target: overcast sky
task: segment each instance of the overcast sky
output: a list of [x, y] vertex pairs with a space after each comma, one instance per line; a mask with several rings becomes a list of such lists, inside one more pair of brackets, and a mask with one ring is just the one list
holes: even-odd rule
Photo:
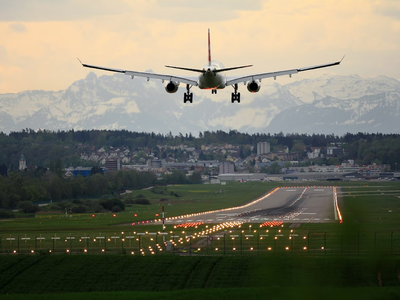
[[[221, 62], [227, 67], [248, 64], [255, 65], [250, 69], [233, 71], [230, 76], [303, 67], [336, 61], [347, 55], [341, 66], [294, 75], [292, 79], [278, 78], [279, 83], [319, 76], [326, 73], [343, 75], [358, 74], [363, 77], [388, 76], [400, 80], [400, 0], [253, 0], [205, 0], [201, 1], [167, 0], [0, 0], [0, 93], [12, 93], [30, 89], [51, 90], [65, 89], [74, 81], [85, 77], [90, 70], [82, 67], [76, 58], [90, 64], [141, 71], [151, 69], [155, 72], [194, 75], [183, 71], [166, 69], [163, 65], [173, 65], [196, 68], [201, 68], [207, 61], [207, 29], [211, 28], [212, 58]], [[98, 75], [111, 73], [97, 70]]]

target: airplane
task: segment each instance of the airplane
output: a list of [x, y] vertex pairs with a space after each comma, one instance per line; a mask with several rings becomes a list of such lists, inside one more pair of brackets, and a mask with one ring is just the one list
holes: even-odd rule
[[331, 63], [313, 66], [274, 72], [263, 73], [232, 77], [226, 77], [224, 72], [253, 66], [249, 65], [226, 68], [219, 62], [211, 59], [210, 34], [210, 29], [208, 29], [208, 64], [201, 69], [197, 69], [181, 67], [171, 66], [166, 65], [165, 67], [170, 68], [194, 72], [200, 73], [199, 77], [188, 77], [172, 75], [133, 71], [121, 69], [108, 68], [85, 64], [78, 59], [84, 68], [85, 67], [108, 71], [122, 73], [131, 76], [132, 80], [135, 76], [140, 77], [146, 77], [148, 82], [151, 79], [161, 79], [164, 84], [165, 81], [165, 90], [169, 93], [174, 93], [178, 90], [180, 83], [186, 84], [186, 91], [184, 94], [184, 103], [188, 102], [193, 103], [193, 94], [189, 91], [194, 85], [201, 89], [210, 89], [212, 94], [217, 94], [217, 90], [230, 86], [234, 87], [234, 91], [231, 96], [231, 103], [237, 102], [240, 103], [240, 92], [238, 92], [238, 83], [247, 83], [247, 88], [249, 92], [254, 93], [258, 92], [261, 87], [261, 80], [265, 78], [274, 78], [275, 81], [278, 76], [288, 75], [292, 78], [292, 75], [300, 72], [338, 65], [341, 63], [344, 57], [339, 61]]

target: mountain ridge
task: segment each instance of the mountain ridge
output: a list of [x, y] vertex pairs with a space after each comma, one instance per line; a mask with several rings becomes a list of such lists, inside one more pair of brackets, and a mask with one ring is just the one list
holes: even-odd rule
[[259, 93], [253, 94], [243, 92], [242, 102], [233, 104], [228, 99], [222, 102], [219, 98], [228, 95], [224, 90], [216, 96], [218, 103], [202, 93], [196, 96], [193, 104], [182, 104], [183, 87], [175, 94], [166, 94], [163, 84], [158, 81], [132, 80], [127, 76], [119, 74], [97, 76], [92, 71], [84, 78], [76, 81], [64, 90], [56, 91], [40, 91], [31, 90], [13, 94], [0, 94], [0, 132], [19, 131], [26, 128], [51, 130], [114, 129], [163, 133], [183, 133], [222, 130], [228, 131], [232, 129], [251, 133], [260, 132], [280, 132], [289, 133], [300, 130], [318, 130], [314, 133], [336, 133], [357, 132], [362, 129], [379, 130], [385, 133], [399, 132], [394, 124], [399, 121], [400, 99], [400, 82], [392, 78], [381, 76], [374, 78], [362, 78], [357, 75], [341, 76], [324, 75], [313, 79], [305, 79], [284, 85], [274, 82], [264, 82]]

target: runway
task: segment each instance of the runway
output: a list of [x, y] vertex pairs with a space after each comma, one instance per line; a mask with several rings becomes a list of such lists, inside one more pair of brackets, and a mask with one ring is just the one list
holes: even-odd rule
[[247, 223], [262, 223], [275, 220], [287, 223], [321, 223], [338, 222], [334, 199], [334, 187], [286, 187], [284, 188], [278, 188], [269, 194], [254, 200], [246, 205], [221, 210], [198, 214], [194, 214], [166, 219], [164, 224], [177, 224], [194, 222], [215, 223], [232, 222], [237, 221]]

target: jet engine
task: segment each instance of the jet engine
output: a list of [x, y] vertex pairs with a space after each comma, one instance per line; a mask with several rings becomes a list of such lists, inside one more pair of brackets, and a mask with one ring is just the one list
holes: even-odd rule
[[171, 82], [168, 82], [165, 86], [165, 88], [166, 92], [170, 93], [174, 93], [177, 92], [177, 91], [179, 87], [179, 82], [169, 81]]
[[261, 86], [260, 84], [253, 80], [254, 81], [252, 81], [247, 84], [247, 88], [249, 92], [254, 93], [258, 92], [260, 90]]

